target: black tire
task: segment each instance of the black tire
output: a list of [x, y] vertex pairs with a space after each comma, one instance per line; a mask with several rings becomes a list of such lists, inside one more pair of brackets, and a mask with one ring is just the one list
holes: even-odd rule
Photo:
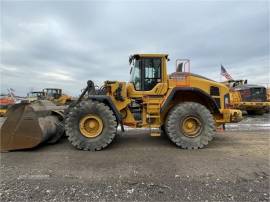
[[257, 115], [262, 115], [266, 112], [265, 111], [264, 109], [259, 109], [261, 110], [256, 110], [255, 113]]
[[[76, 106], [70, 109], [67, 116], [65, 123], [65, 128], [68, 139], [74, 147], [75, 146], [77, 149], [93, 151], [100, 150], [108, 146], [112, 142], [115, 137], [117, 130], [117, 125], [116, 118], [112, 111], [109, 107], [104, 104], [97, 101], [93, 101], [89, 100], [90, 101], [83, 101]], [[94, 137], [88, 138], [82, 134], [79, 128], [79, 123], [82, 118], [90, 114], [98, 116], [102, 121], [103, 125], [103, 129], [100, 135]]]
[[[204, 106], [198, 103], [192, 102], [184, 102], [179, 104], [172, 108], [167, 116], [165, 124], [165, 129], [167, 134], [171, 141], [179, 147], [186, 149], [195, 149], [202, 148], [208, 144], [208, 142], [212, 140], [215, 133], [215, 122], [212, 115], [208, 109]], [[183, 122], [189, 117], [195, 117], [201, 124], [200, 129], [193, 138], [185, 134], [185, 132], [182, 127]]]
[[255, 111], [253, 110], [246, 110], [248, 115], [255, 115]]
[[260, 110], [247, 110], [248, 115], [263, 115], [265, 111], [262, 109], [258, 109]]
[[265, 113], [265, 109], [259, 109], [261, 110], [256, 110], [256, 114], [259, 115], [263, 115]]
[[165, 129], [165, 125], [163, 124], [160, 128], [160, 133], [162, 137], [167, 137], [166, 130]]

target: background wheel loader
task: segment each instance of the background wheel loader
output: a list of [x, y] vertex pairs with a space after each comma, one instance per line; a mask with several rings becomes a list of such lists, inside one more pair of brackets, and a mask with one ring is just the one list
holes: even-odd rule
[[[66, 134], [72, 145], [79, 149], [93, 151], [102, 149], [108, 146], [113, 140], [116, 134], [118, 124], [124, 131], [124, 125], [135, 128], [157, 128], [166, 133], [169, 139], [177, 146], [186, 149], [195, 149], [202, 148], [208, 144], [213, 138], [216, 127], [229, 122], [239, 122], [242, 118], [242, 113], [238, 110], [229, 109], [229, 89], [224, 85], [201, 76], [190, 73], [189, 68], [189, 60], [176, 60], [177, 71], [169, 76], [167, 73], [167, 65], [168, 55], [164, 54], [135, 54], [130, 57], [129, 61], [131, 65], [130, 78], [129, 83], [116, 81], [106, 81], [102, 87], [102, 90], [96, 90], [92, 81], [88, 81], [87, 86], [76, 103], [71, 106], [66, 116], [65, 125]], [[152, 132], [151, 135], [156, 136], [160, 134]]]
[[45, 93], [42, 91], [32, 91], [28, 93], [27, 96], [27, 101], [29, 102], [33, 102], [37, 100], [44, 100], [45, 98]]
[[62, 89], [54, 88], [46, 88], [44, 89], [43, 90], [43, 91], [47, 100], [49, 100], [53, 102], [57, 105], [69, 105], [72, 101], [72, 100], [71, 96], [67, 95], [62, 93]]
[[264, 86], [256, 85], [252, 85], [247, 83], [247, 80], [229, 80], [231, 81], [224, 82], [230, 89], [230, 104], [232, 108], [246, 111], [248, 115], [263, 115], [264, 113], [269, 111], [270, 103], [268, 99], [267, 101], [267, 90]]
[[71, 103], [72, 101], [72, 97], [68, 95], [62, 93], [62, 89], [56, 88], [46, 88], [42, 90], [44, 91], [33, 91], [29, 93], [28, 92], [27, 98], [29, 102], [32, 102], [38, 100], [48, 100], [53, 102], [57, 105], [67, 105]]

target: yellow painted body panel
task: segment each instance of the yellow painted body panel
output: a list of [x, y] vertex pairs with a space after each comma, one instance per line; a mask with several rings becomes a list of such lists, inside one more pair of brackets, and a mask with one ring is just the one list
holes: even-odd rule
[[[218, 87], [220, 91], [220, 95], [218, 96], [211, 96], [214, 98], [222, 98], [227, 94], [229, 93], [229, 90], [227, 86], [218, 82], [213, 81], [198, 77], [190, 75], [188, 75], [184, 80], [180, 81], [175, 80], [173, 79], [169, 79], [169, 89], [172, 89], [176, 87], [191, 87], [199, 89], [203, 91], [208, 94], [210, 94], [210, 86]], [[220, 99], [221, 104], [221, 108], [223, 108], [224, 104], [224, 99]]]
[[65, 105], [69, 102], [70, 102], [72, 98], [71, 97], [71, 96], [63, 94], [64, 95], [62, 95], [57, 99], [55, 99], [52, 101], [58, 105]]

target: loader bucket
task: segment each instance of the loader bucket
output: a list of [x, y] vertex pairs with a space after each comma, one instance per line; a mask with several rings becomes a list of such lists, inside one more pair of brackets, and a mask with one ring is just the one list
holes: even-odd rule
[[52, 140], [54, 142], [62, 136], [64, 131], [61, 125], [61, 121], [64, 119], [63, 114], [64, 107], [55, 105], [49, 101], [39, 101], [30, 104], [28, 103], [22, 103], [13, 105], [7, 112], [7, 118], [3, 124], [0, 133], [0, 152], [15, 150], [33, 148], [44, 142]]

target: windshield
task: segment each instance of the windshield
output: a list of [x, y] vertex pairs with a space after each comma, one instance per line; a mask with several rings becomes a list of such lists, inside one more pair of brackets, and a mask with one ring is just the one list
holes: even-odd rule
[[60, 90], [56, 89], [45, 89], [46, 94], [49, 96], [56, 96], [54, 95], [60, 94]]
[[29, 95], [30, 97], [34, 97], [41, 96], [41, 93], [37, 92], [30, 92]]
[[48, 89], [47, 92], [48, 97], [49, 96], [53, 96], [55, 92], [53, 91], [55, 90]]
[[133, 60], [131, 64], [131, 71], [130, 78], [130, 82], [133, 83], [136, 90], [140, 90], [141, 88], [141, 70], [139, 64], [140, 63], [139, 60]]

